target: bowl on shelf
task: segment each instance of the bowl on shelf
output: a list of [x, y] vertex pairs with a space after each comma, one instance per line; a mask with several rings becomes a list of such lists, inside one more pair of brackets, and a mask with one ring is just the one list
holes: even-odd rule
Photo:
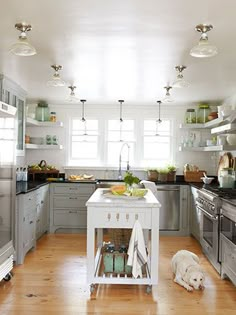
[[211, 183], [214, 179], [214, 177], [201, 177], [201, 178], [205, 185], [206, 184], [211, 184]]

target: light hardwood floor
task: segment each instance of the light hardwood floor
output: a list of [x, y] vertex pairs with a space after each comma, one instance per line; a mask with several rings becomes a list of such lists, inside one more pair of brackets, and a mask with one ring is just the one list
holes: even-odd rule
[[[160, 252], [159, 285], [153, 287], [151, 295], [146, 293], [146, 286], [138, 285], [99, 285], [96, 291], [90, 296], [89, 286], [86, 282], [86, 235], [80, 234], [47, 234], [38, 241], [36, 250], [28, 253], [24, 264], [14, 267], [14, 275], [10, 282], [0, 281], [0, 315], [24, 315], [47, 314], [51, 315], [92, 314], [122, 314], [149, 315], [153, 314], [168, 315], [178, 314], [185, 315], [198, 315], [202, 314], [227, 315], [236, 314], [236, 288], [227, 280], [221, 280], [220, 277], [204, 256], [197, 242], [192, 237], [160, 237]], [[199, 255], [202, 266], [206, 273], [205, 291], [188, 292], [183, 288], [174, 283], [170, 265], [172, 255], [179, 249], [188, 249]]]

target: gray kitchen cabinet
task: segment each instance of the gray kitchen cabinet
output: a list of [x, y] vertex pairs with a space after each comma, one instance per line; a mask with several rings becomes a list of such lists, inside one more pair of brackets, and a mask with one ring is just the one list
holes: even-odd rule
[[31, 191], [31, 192], [24, 194], [17, 195], [17, 203], [15, 217], [15, 240], [16, 260], [16, 264], [23, 264], [26, 253], [31, 249], [36, 247], [36, 214], [37, 210], [36, 203], [36, 191]]
[[196, 199], [198, 195], [198, 193], [197, 195], [198, 189], [192, 186], [191, 187], [191, 193], [190, 216], [190, 234], [194, 236], [196, 240], [200, 241], [200, 215], [199, 211], [196, 206]]
[[53, 233], [57, 230], [63, 229], [64, 231], [69, 229], [70, 231], [80, 229], [86, 230], [87, 226], [87, 212], [86, 203], [89, 198], [95, 190], [95, 184], [79, 183], [67, 183], [63, 184], [57, 183], [50, 183], [50, 232]]
[[231, 242], [223, 235], [221, 234], [220, 238], [221, 252], [221, 278], [223, 279], [227, 277], [232, 281], [235, 286], [236, 286], [236, 258], [235, 245]]
[[36, 238], [37, 240], [45, 233], [49, 230], [49, 186], [48, 184], [41, 187], [36, 190]]
[[15, 107], [17, 107], [17, 143], [16, 152], [17, 156], [24, 156], [25, 152], [25, 107], [26, 91], [23, 90], [20, 86], [10, 79], [2, 74], [0, 74], [0, 100], [6, 103]]

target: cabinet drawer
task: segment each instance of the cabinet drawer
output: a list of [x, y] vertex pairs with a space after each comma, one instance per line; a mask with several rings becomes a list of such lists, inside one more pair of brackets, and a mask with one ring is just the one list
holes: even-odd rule
[[58, 194], [74, 194], [85, 195], [89, 196], [93, 193], [95, 189], [95, 185], [91, 184], [69, 184], [71, 183], [64, 185], [63, 184], [55, 185], [53, 188], [53, 193]]
[[131, 209], [128, 211], [120, 210], [114, 211], [114, 209], [109, 210], [109, 209], [104, 210], [106, 209], [100, 211], [95, 214], [95, 212], [93, 212], [93, 221], [94, 225], [98, 227], [100, 226], [113, 228], [132, 228], [134, 224], [136, 219], [139, 220], [140, 224], [141, 224], [142, 228], [150, 228], [151, 226], [151, 212], [146, 209], [145, 210], [137, 209]]
[[61, 196], [54, 196], [53, 201], [53, 208], [77, 208], [82, 207], [86, 208], [86, 206], [85, 205], [88, 199], [88, 197], [86, 196], [81, 196], [71, 195], [69, 196], [63, 195]]
[[75, 210], [54, 210], [54, 216], [53, 221], [54, 219], [54, 225], [58, 226], [77, 227], [87, 227], [87, 212]]

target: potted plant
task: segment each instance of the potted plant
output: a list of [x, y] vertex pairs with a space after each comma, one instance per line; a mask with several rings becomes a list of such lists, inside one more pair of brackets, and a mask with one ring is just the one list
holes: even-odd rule
[[148, 180], [155, 182], [158, 181], [158, 170], [156, 169], [149, 169], [147, 170]]
[[168, 172], [167, 177], [167, 181], [174, 181], [172, 182], [176, 181], [176, 166], [174, 165], [171, 164], [167, 165]]
[[132, 172], [128, 171], [127, 171], [124, 176], [124, 181], [126, 185], [127, 189], [128, 192], [132, 192], [133, 187], [136, 183], [136, 186], [140, 181], [140, 179], [132, 174]]
[[167, 177], [169, 172], [168, 168], [159, 168], [158, 171], [158, 181], [164, 182], [167, 181]]

